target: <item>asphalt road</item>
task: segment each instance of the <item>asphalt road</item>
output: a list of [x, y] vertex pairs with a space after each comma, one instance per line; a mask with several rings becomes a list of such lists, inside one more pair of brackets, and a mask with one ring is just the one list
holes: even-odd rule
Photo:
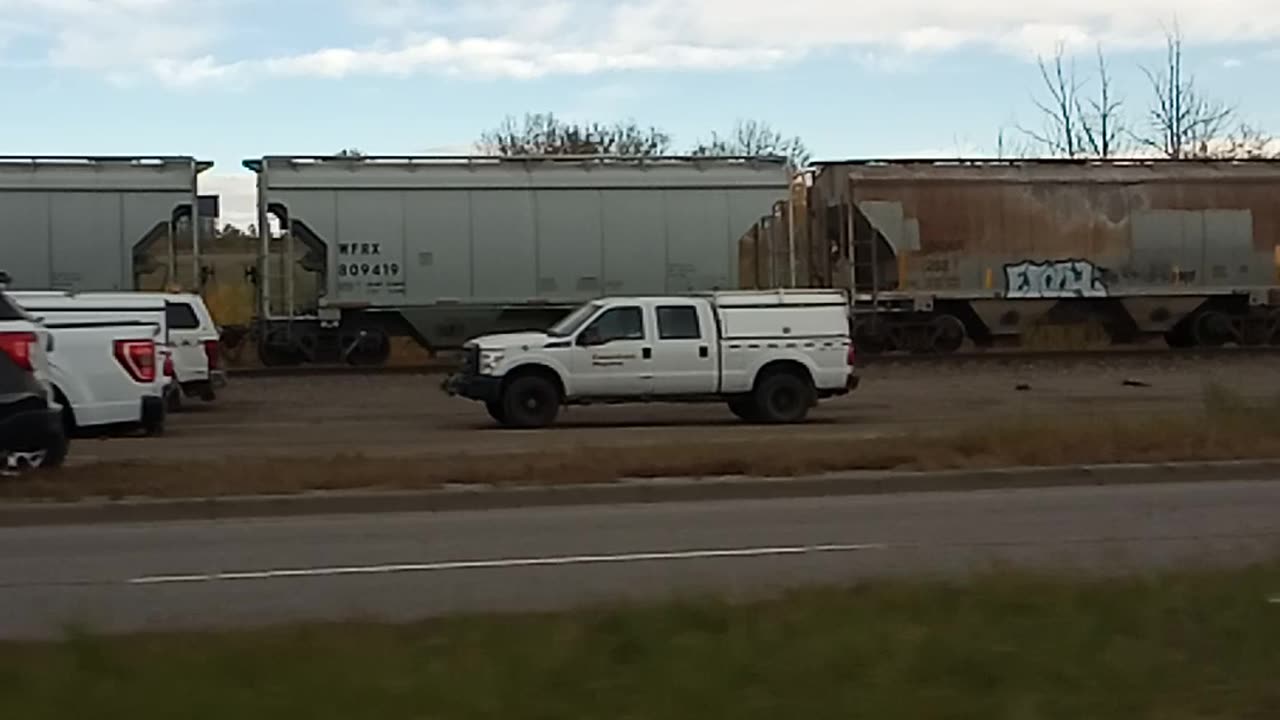
[[808, 499], [560, 508], [430, 514], [399, 514], [138, 525], [47, 527], [0, 530], [0, 636], [46, 637], [73, 623], [109, 632], [247, 625], [285, 621], [351, 619], [407, 619], [448, 612], [552, 609], [583, 602], [654, 598], [709, 589], [741, 596], [809, 582], [835, 582], [893, 573], [953, 573], [994, 561], [1106, 571], [1189, 563], [1237, 563], [1261, 558], [1280, 547], [1280, 482], [1224, 482], [1216, 483], [911, 494]]

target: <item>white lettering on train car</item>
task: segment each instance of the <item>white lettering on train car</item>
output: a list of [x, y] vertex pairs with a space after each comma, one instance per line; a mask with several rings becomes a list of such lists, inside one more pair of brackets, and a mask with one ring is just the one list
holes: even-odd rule
[[1006, 297], [1020, 298], [1106, 297], [1110, 293], [1103, 277], [1103, 271], [1087, 260], [1070, 259], [1053, 261], [1028, 261], [1004, 266], [1006, 281]]

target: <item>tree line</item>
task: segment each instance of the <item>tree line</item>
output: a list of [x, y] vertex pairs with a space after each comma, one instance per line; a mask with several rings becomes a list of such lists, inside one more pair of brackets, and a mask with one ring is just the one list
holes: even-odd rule
[[[481, 155], [504, 156], [572, 155], [652, 157], [681, 154], [700, 157], [730, 156], [747, 157], [785, 157], [795, 168], [804, 167], [810, 159], [809, 152], [800, 137], [784, 135], [760, 120], [739, 120], [727, 134], [713, 133], [681, 151], [670, 133], [658, 127], [642, 125], [634, 120], [610, 122], [569, 122], [551, 113], [530, 113], [519, 119], [509, 115], [494, 128], [482, 132], [474, 147]], [[360, 148], [349, 147], [337, 152], [338, 157], [359, 158], [366, 155]]]

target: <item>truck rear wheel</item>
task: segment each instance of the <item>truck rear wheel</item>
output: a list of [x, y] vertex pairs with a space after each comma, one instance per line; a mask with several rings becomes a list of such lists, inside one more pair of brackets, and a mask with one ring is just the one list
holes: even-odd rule
[[501, 403], [505, 418], [502, 422], [508, 426], [520, 428], [541, 428], [552, 424], [558, 415], [560, 404], [559, 392], [551, 381], [539, 375], [533, 374], [515, 378], [507, 386], [503, 394]]
[[814, 402], [814, 390], [811, 383], [794, 372], [781, 371], [773, 373], [766, 377], [757, 385], [754, 395], [755, 414], [759, 420], [773, 424], [796, 423], [803, 421]]

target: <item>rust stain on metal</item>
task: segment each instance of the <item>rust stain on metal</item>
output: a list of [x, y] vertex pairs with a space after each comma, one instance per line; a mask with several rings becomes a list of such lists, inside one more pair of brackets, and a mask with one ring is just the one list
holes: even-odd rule
[[[1121, 286], [1192, 285], [1270, 283], [1276, 274], [1277, 240], [1280, 235], [1280, 205], [1273, 200], [1280, 188], [1280, 163], [1143, 163], [1085, 164], [1057, 163], [905, 163], [826, 165], [814, 186], [823, 187], [824, 197], [845, 203], [856, 212], [867, 203], [899, 205], [902, 217], [918, 224], [919, 248], [892, 247], [879, 263], [892, 263], [881, 271], [897, 275], [900, 289], [981, 289], [991, 285], [984, 268], [1013, 263], [1086, 259], [1109, 274], [1108, 281]], [[911, 255], [911, 273], [891, 255]], [[892, 229], [880, 233], [892, 244]], [[854, 238], [869, 248], [872, 241]]]

